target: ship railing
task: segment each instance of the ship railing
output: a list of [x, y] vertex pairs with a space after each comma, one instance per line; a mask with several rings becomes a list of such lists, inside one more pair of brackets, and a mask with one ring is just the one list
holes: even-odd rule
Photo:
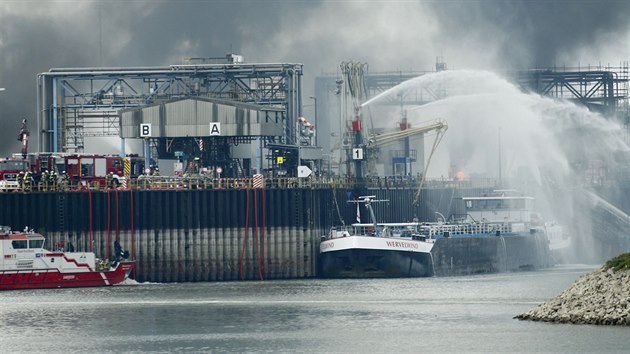
[[[46, 192], [69, 191], [101, 190], [112, 189], [138, 189], [142, 190], [165, 189], [183, 190], [190, 189], [247, 189], [260, 188], [260, 185], [253, 176], [234, 178], [217, 177], [203, 174], [202, 175], [176, 176], [143, 175], [130, 178], [126, 186], [108, 186], [98, 181], [71, 181], [60, 178], [56, 181], [41, 181], [35, 185], [25, 183], [17, 188], [16, 192]], [[369, 189], [379, 189], [390, 190], [419, 188], [419, 176], [368, 176], [359, 180], [351, 176], [318, 176], [312, 175], [306, 178], [288, 177], [262, 177], [262, 186], [267, 189], [351, 189], [360, 184]], [[477, 187], [481, 185], [494, 185], [494, 180], [475, 181], [456, 181], [448, 179], [428, 179], [423, 186], [424, 189]]]
[[134, 188], [147, 190], [152, 189], [218, 189], [222, 190], [229, 189], [254, 189], [258, 188], [275, 189], [285, 189], [308, 188], [313, 189], [336, 188], [349, 188], [354, 185], [354, 181], [349, 181], [344, 178], [332, 178], [328, 177], [312, 178], [283, 177], [269, 178], [246, 177], [238, 178], [213, 178], [201, 176], [141, 176], [134, 183]]
[[353, 228], [349, 226], [336, 226], [331, 228], [328, 234], [321, 236], [322, 240], [327, 240], [334, 239], [351, 236], [353, 233]]
[[500, 235], [513, 232], [512, 224], [508, 223], [468, 223], [464, 224], [437, 224], [425, 226], [422, 228], [432, 237], [438, 237], [462, 235], [489, 234]]
[[353, 224], [355, 234], [361, 235], [385, 237], [411, 237], [419, 232], [419, 223], [414, 222], [412, 223], [395, 223], [377, 224], [376, 229], [374, 229], [374, 224]]
[[[71, 181], [60, 179], [54, 182], [40, 181], [35, 186], [25, 183], [14, 190], [21, 192], [43, 192], [76, 191], [116, 189], [138, 189], [142, 190], [169, 189], [181, 190], [186, 189], [245, 189], [260, 188], [260, 184], [255, 181], [256, 177], [226, 178], [213, 178], [209, 176], [198, 175], [194, 176], [149, 176], [144, 175], [127, 180], [127, 186], [108, 186], [97, 181], [82, 180], [78, 181]], [[329, 188], [338, 189], [347, 189], [354, 188], [359, 181], [353, 177], [333, 176], [312, 176], [307, 178], [287, 177], [262, 177], [262, 186], [267, 189], [325, 189]], [[416, 180], [397, 177], [367, 177], [360, 182], [367, 188], [376, 189], [393, 189], [416, 188]]]

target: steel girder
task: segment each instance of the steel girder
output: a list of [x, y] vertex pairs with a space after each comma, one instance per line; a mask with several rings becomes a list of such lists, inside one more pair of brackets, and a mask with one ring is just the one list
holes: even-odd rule
[[615, 112], [620, 100], [627, 99], [627, 86], [622, 84], [627, 82], [629, 78], [619, 77], [617, 72], [604, 70], [559, 72], [550, 70], [537, 70], [513, 73], [509, 76], [522, 88], [528, 91], [532, 91], [544, 96], [574, 100], [595, 110], [608, 114]]
[[[303, 72], [303, 64], [280, 63], [260, 64], [239, 63], [235, 64], [215, 64], [173, 65], [166, 67], [94, 68], [66, 68], [54, 69], [37, 75], [37, 115], [39, 138], [38, 151], [51, 151], [82, 150], [75, 142], [82, 142], [84, 136], [110, 136], [119, 134], [119, 130], [100, 129], [111, 126], [111, 111], [142, 106], [158, 101], [197, 96], [218, 98], [283, 108], [287, 118], [284, 141], [289, 144], [295, 141], [293, 126], [295, 121], [301, 114], [301, 83]], [[90, 116], [92, 120], [99, 120], [99, 112], [103, 112], [101, 125], [96, 122], [83, 122], [81, 117]]]

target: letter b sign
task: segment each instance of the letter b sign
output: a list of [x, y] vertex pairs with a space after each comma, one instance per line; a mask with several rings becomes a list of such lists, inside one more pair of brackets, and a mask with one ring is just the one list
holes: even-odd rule
[[140, 124], [140, 137], [151, 137], [151, 124]]

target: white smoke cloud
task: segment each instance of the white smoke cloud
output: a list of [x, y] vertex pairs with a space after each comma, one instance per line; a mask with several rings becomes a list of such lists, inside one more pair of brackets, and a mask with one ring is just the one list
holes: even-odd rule
[[[433, 177], [445, 176], [451, 164], [465, 171], [467, 175], [479, 175], [492, 178], [499, 177], [499, 167], [504, 177], [517, 177], [525, 171], [540, 184], [543, 178], [552, 178], [556, 181], [564, 181], [574, 174], [575, 164], [596, 160], [610, 166], [615, 164], [613, 157], [615, 152], [628, 152], [628, 147], [619, 124], [585, 108], [566, 101], [561, 101], [522, 92], [515, 86], [494, 73], [481, 71], [446, 71], [425, 75], [409, 80], [364, 103], [364, 107], [375, 105], [386, 98], [413, 91], [441, 87], [448, 96], [428, 104], [407, 109], [407, 117], [413, 126], [419, 126], [428, 120], [441, 119], [449, 123], [449, 128], [439, 148], [428, 174]], [[382, 127], [387, 121], [374, 122], [377, 127]]]

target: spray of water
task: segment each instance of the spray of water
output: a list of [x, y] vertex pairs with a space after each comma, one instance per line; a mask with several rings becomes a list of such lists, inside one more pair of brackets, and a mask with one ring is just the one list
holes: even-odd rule
[[[617, 123], [585, 108], [566, 101], [556, 100], [529, 93], [525, 93], [506, 80], [491, 72], [471, 71], [444, 71], [418, 77], [407, 81], [363, 103], [363, 108], [376, 107], [379, 101], [407, 95], [432, 94], [436, 99], [428, 104], [412, 107], [406, 107], [408, 120], [415, 126], [425, 121], [438, 118], [446, 120], [449, 125], [449, 130], [434, 158], [434, 162], [429, 171], [429, 177], [444, 176], [450, 166], [455, 165], [469, 177], [502, 178], [501, 182], [516, 184], [509, 187], [519, 188], [527, 185], [528, 192], [536, 195], [538, 207], [549, 216], [564, 223], [576, 224], [577, 214], [581, 220], [590, 213], [575, 210], [578, 206], [575, 195], [586, 185], [596, 183], [602, 169], [615, 170], [622, 161], [617, 157], [626, 155], [630, 150], [624, 139], [623, 128]], [[590, 228], [577, 226], [570, 232], [581, 233]], [[375, 125], [388, 126], [391, 122], [375, 122]]]

